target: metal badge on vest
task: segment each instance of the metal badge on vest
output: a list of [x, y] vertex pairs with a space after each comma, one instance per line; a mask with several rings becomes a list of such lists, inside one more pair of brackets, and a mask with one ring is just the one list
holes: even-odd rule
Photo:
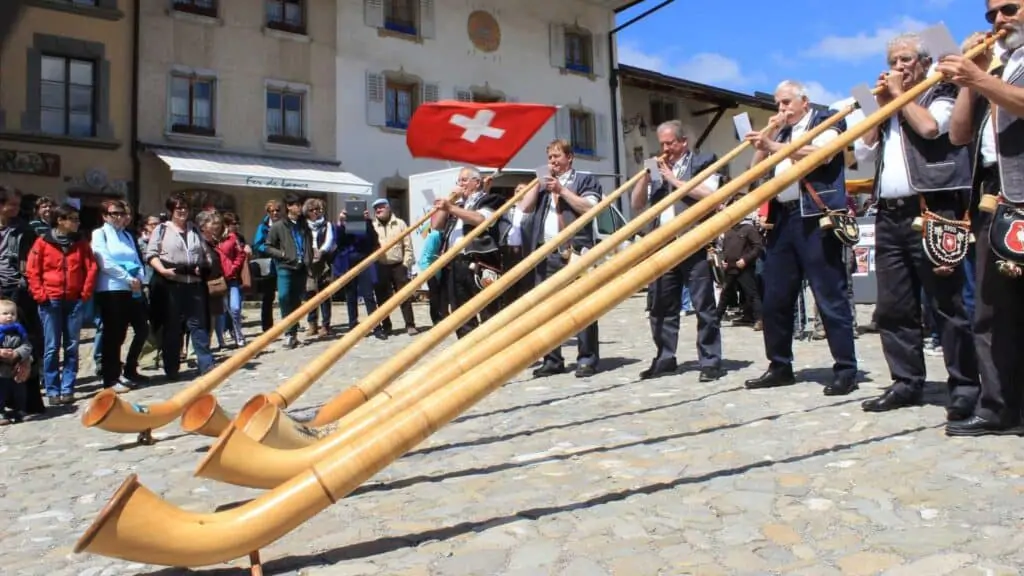
[[922, 215], [915, 218], [912, 223], [912, 228], [922, 233], [922, 242], [924, 253], [935, 266], [934, 273], [940, 276], [949, 276], [966, 257], [970, 243], [974, 242], [974, 237], [970, 230], [969, 214], [965, 213], [963, 220], [953, 220], [942, 217], [929, 210], [923, 194], [918, 196]]
[[859, 241], [859, 226], [855, 217], [850, 215], [847, 210], [830, 210], [814, 189], [805, 179], [800, 181], [814, 202], [824, 215], [819, 220], [819, 228], [823, 231], [831, 230], [837, 239], [846, 246], [855, 246]]

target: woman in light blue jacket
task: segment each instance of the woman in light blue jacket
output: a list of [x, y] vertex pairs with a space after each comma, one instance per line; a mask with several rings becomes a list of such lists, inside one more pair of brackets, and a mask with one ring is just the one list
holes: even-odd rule
[[[148, 334], [148, 310], [142, 288], [145, 276], [145, 272], [135, 239], [125, 229], [129, 217], [126, 203], [119, 200], [108, 200], [102, 203], [103, 225], [92, 233], [91, 246], [97, 262], [98, 270], [95, 297], [103, 327], [102, 352], [102, 370], [103, 386], [121, 392], [129, 390], [131, 386], [143, 383], [149, 379], [138, 374], [139, 358]], [[130, 324], [134, 334], [122, 371], [121, 350]]]

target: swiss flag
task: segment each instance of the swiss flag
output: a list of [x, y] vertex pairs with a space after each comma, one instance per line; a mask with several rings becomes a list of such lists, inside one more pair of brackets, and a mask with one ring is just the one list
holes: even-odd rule
[[407, 145], [413, 157], [430, 158], [464, 163], [491, 168], [504, 168], [519, 151], [533, 136], [557, 111], [557, 107], [548, 105], [513, 103], [475, 103], [456, 101], [442, 101], [420, 104], [414, 113], [407, 128]]

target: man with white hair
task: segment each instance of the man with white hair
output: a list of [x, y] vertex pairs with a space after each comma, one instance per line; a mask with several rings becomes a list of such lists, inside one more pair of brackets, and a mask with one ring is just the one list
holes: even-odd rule
[[[648, 290], [651, 295], [649, 317], [652, 335], [656, 348], [655, 356], [649, 368], [640, 373], [640, 378], [645, 379], [674, 374], [677, 370], [676, 351], [678, 343], [683, 286], [688, 287], [697, 317], [697, 348], [701, 382], [715, 381], [722, 376], [720, 319], [717, 313], [713, 278], [709, 261], [704, 250], [699, 250], [687, 259], [656, 280]], [[652, 182], [652, 175], [646, 172], [632, 190], [631, 203], [634, 213], [639, 213], [647, 207], [657, 203], [718, 160], [716, 155], [693, 150], [695, 141], [690, 130], [676, 119], [658, 125], [657, 134], [664, 158], [659, 163], [658, 183]], [[718, 189], [720, 174], [714, 174], [691, 190], [688, 195], [660, 215], [659, 224], [664, 224]], [[753, 262], [742, 264], [753, 266]]]
[[[1023, 435], [1022, 417], [1024, 385], [1024, 355], [1020, 352], [1024, 337], [1024, 277], [1001, 273], [1000, 262], [1024, 265], [1024, 145], [1024, 16], [1021, 1], [987, 0], [985, 17], [995, 31], [1007, 34], [998, 43], [999, 57], [996, 61], [991, 50], [971, 60], [959, 54], [942, 57], [936, 69], [961, 88], [953, 109], [949, 130], [950, 140], [955, 144], [969, 144], [974, 168], [971, 206], [973, 211], [983, 195], [998, 196], [1000, 203], [994, 214], [978, 211], [972, 214], [972, 225], [976, 239], [976, 296], [973, 326], [981, 379], [981, 392], [972, 416], [965, 420], [947, 423], [946, 432], [950, 436]], [[971, 49], [984, 39], [980, 33], [966, 40], [964, 50]]]
[[[440, 198], [435, 201], [436, 212], [431, 219], [432, 228], [442, 232], [442, 245], [439, 253], [443, 253], [450, 249], [474, 228], [482, 224], [504, 203], [499, 195], [489, 193], [489, 182], [485, 182], [477, 168], [464, 166], [459, 175], [453, 199]], [[499, 273], [502, 265], [500, 250], [502, 231], [507, 230], [506, 220], [502, 219], [468, 244], [442, 271], [441, 288], [447, 295], [446, 299], [452, 312], [465, 304], [481, 291], [481, 283], [477, 278], [486, 269]], [[456, 330], [457, 337], [462, 338], [482, 322], [495, 315], [500, 307], [500, 299], [495, 299], [476, 316], [471, 318]]]
[[[888, 120], [854, 143], [858, 162], [875, 162], [874, 196], [877, 201], [875, 251], [877, 286], [876, 323], [893, 384], [880, 396], [863, 402], [864, 411], [881, 412], [921, 404], [926, 376], [922, 322], [922, 295], [941, 319], [939, 327], [950, 395], [946, 418], [950, 421], [968, 419], [978, 396], [978, 366], [969, 322], [963, 302], [964, 267], [951, 263], [967, 254], [967, 231], [960, 237], [940, 225], [924, 231], [929, 235], [933, 229], [939, 236], [938, 241], [926, 236], [930, 252], [942, 252], [927, 256], [920, 231], [913, 228], [914, 219], [931, 218], [924, 211], [952, 221], [963, 219], [969, 200], [971, 169], [967, 148], [951, 144], [947, 133], [957, 90], [951, 82], [935, 85]], [[903, 34], [890, 41], [886, 50], [889, 69], [878, 77], [876, 101], [882, 107], [925, 79], [932, 60], [916, 34]], [[933, 259], [951, 264], [939, 268]]]
[[[819, 228], [819, 220], [827, 211], [847, 210], [844, 154], [840, 152], [783, 191], [769, 203], [768, 223], [772, 226], [767, 235], [764, 271], [763, 321], [766, 355], [770, 363], [767, 371], [758, 378], [749, 380], [744, 384], [750, 389], [786, 386], [796, 382], [792, 366], [793, 359], [794, 311], [803, 280], [807, 279], [822, 317], [827, 340], [834, 360], [833, 375], [824, 388], [825, 395], [846, 395], [857, 389], [857, 368], [851, 310], [847, 288], [847, 276], [843, 259], [844, 246], [834, 235]], [[833, 113], [812, 110], [805, 87], [788, 79], [777, 86], [775, 96], [779, 111], [764, 130], [744, 135], [756, 149], [752, 165], [775, 153], [828, 119]], [[802, 159], [834, 140], [846, 126], [840, 121], [778, 164], [774, 174], [780, 174]]]

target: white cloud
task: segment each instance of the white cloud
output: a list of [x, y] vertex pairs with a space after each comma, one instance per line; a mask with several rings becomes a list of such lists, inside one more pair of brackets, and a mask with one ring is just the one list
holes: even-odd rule
[[745, 72], [737, 60], [718, 53], [699, 53], [677, 62], [670, 62], [668, 57], [647, 53], [632, 43], [623, 43], [618, 46], [618, 58], [621, 63], [637, 67], [656, 71], [660, 73], [714, 86], [735, 89], [756, 84], [763, 78], [762, 74]]
[[820, 82], [814, 81], [803, 81], [802, 83], [807, 91], [809, 100], [814, 103], [829, 105], [846, 97], [844, 95], [831, 91], [823, 86]]
[[920, 31], [929, 25], [925, 23], [908, 16], [904, 16], [891, 25], [881, 26], [869, 33], [860, 32], [852, 36], [839, 36], [833, 35], [827, 36], [810, 48], [802, 52], [802, 56], [819, 59], [826, 59], [854, 63], [884, 56], [888, 40], [902, 33]]

